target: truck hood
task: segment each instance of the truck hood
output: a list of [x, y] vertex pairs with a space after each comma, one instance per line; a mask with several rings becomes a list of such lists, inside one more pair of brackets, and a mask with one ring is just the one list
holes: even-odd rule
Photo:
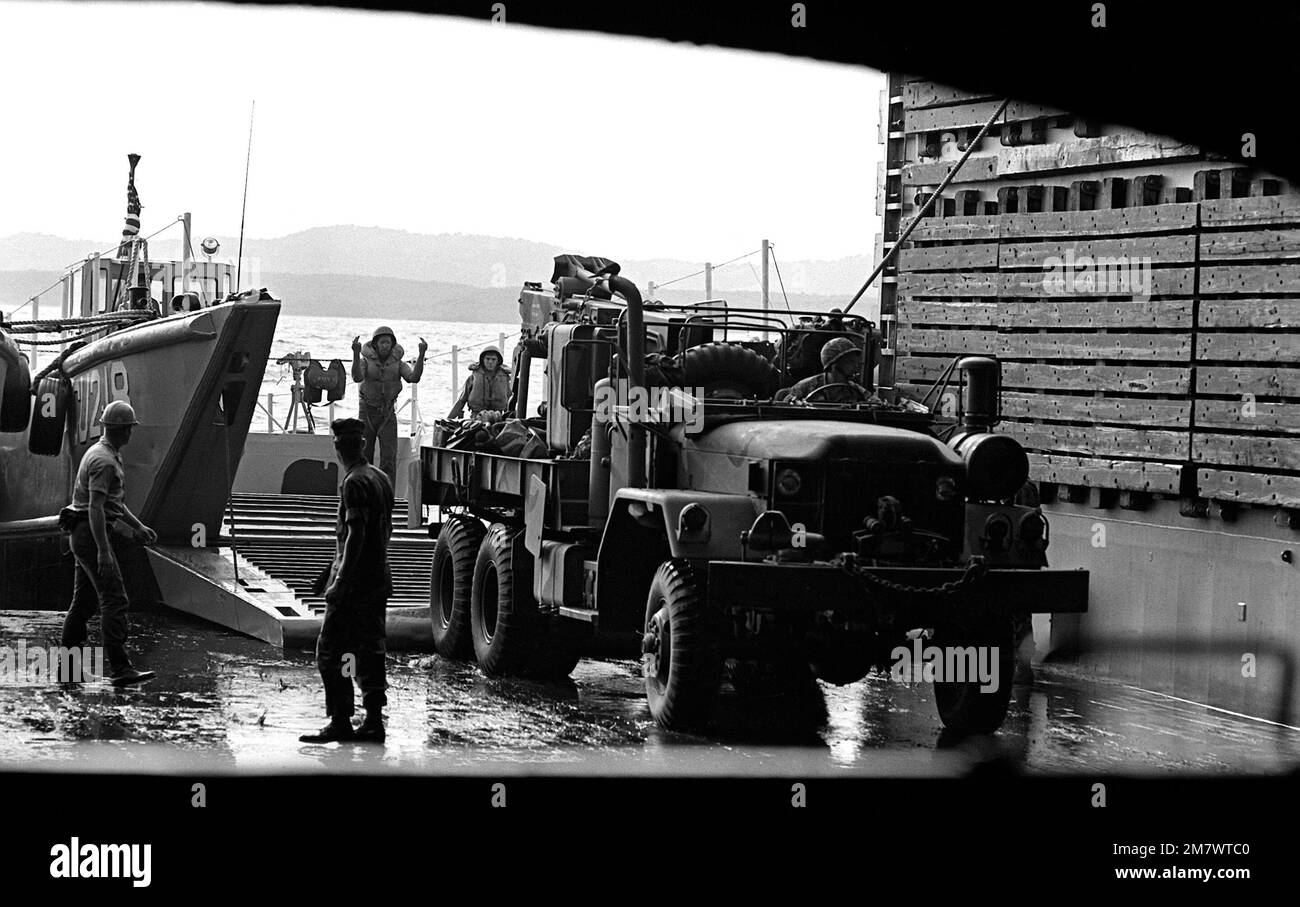
[[886, 426], [830, 420], [801, 420], [759, 420], [725, 423], [696, 436], [687, 436], [686, 443], [703, 452], [762, 459], [822, 460], [836, 458], [941, 463], [960, 468], [963, 462], [958, 454], [937, 439], [918, 432]]

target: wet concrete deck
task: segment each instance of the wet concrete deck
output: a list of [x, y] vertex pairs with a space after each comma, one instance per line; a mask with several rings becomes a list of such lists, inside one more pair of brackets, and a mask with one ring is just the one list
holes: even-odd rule
[[[653, 725], [636, 661], [585, 659], [567, 684], [485, 678], [475, 667], [431, 656], [389, 655], [388, 745], [302, 745], [296, 737], [323, 724], [323, 692], [310, 653], [280, 653], [267, 645], [171, 612], [132, 614], [132, 653], [139, 665], [158, 671], [157, 679], [140, 688], [117, 690], [107, 685], [0, 684], [0, 768], [174, 771], [200, 766], [210, 771], [385, 771], [460, 774], [483, 771], [574, 772], [921, 775], [958, 773], [991, 751], [1032, 773], [1098, 772], [1228, 774], [1280, 772], [1300, 765], [1300, 732], [1058, 667], [1042, 667], [1033, 686], [1016, 686], [1010, 715], [995, 740], [952, 742], [939, 723], [928, 684], [901, 684], [876, 675], [846, 688], [823, 685], [806, 702], [763, 702], [731, 712], [733, 722], [713, 737], [667, 732]], [[0, 644], [55, 645], [63, 615], [53, 612], [0, 612]]]

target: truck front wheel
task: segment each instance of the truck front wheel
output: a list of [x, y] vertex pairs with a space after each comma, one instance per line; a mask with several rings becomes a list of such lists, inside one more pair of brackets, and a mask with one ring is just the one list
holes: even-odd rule
[[[943, 669], [960, 664], [966, 676], [962, 679], [945, 678], [932, 684], [939, 716], [946, 728], [960, 734], [991, 734], [1001, 726], [1008, 710], [1014, 676], [1015, 654], [1011, 620], [1007, 618], [994, 620], [988, 625], [977, 630], [962, 632], [954, 629], [936, 628], [932, 642], [943, 654]], [[972, 670], [978, 675], [981, 667], [988, 669], [984, 677], [971, 678]], [[975, 656], [972, 660], [966, 652], [973, 648]], [[955, 650], [951, 660], [948, 655]]]
[[473, 653], [470, 628], [471, 591], [475, 564], [484, 533], [483, 525], [476, 519], [457, 515], [449, 518], [441, 527], [432, 561], [430, 596], [430, 610], [434, 647], [445, 658], [469, 658]]
[[695, 727], [707, 722], [716, 701], [721, 681], [722, 660], [707, 621], [704, 596], [697, 575], [686, 561], [671, 560], [663, 563], [654, 576], [648, 596], [643, 647], [643, 668], [650, 712], [656, 723], [668, 728]]
[[482, 541], [474, 568], [471, 598], [471, 631], [474, 651], [479, 667], [490, 676], [520, 673], [528, 666], [529, 638], [536, 609], [532, 596], [532, 567], [530, 555], [523, 547], [520, 530], [494, 523]]

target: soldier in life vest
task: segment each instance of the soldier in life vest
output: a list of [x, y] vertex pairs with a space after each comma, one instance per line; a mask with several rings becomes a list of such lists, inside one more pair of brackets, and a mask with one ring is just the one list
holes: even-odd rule
[[[855, 380], [860, 374], [862, 363], [862, 350], [846, 337], [837, 337], [826, 342], [821, 350], [820, 355], [823, 371], [800, 381], [790, 388], [777, 394], [777, 401], [799, 401], [811, 397], [812, 403], [846, 403], [879, 402], [870, 392]], [[826, 385], [838, 385], [823, 392], [813, 393]]]
[[467, 405], [471, 418], [477, 418], [478, 414], [485, 411], [504, 411], [507, 407], [511, 389], [511, 376], [509, 370], [504, 366], [501, 352], [497, 348], [489, 346], [480, 353], [478, 363], [469, 366], [470, 374], [465, 383], [463, 391], [450, 412], [448, 418], [460, 418]]
[[391, 327], [380, 326], [375, 331], [370, 342], [362, 345], [359, 336], [353, 340], [352, 379], [360, 385], [359, 417], [364, 425], [364, 454], [368, 462], [375, 463], [375, 446], [377, 441], [380, 448], [378, 466], [395, 486], [396, 480], [396, 454], [397, 432], [396, 401], [402, 390], [402, 382], [418, 383], [422, 375], [427, 344], [422, 337], [419, 342], [419, 356], [414, 366], [402, 360], [405, 351], [397, 342]]

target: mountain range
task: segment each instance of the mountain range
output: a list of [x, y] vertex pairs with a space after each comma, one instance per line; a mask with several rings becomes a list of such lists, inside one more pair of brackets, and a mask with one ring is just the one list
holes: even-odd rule
[[[399, 230], [348, 225], [316, 228], [274, 239], [245, 239], [244, 254], [245, 284], [265, 286], [285, 301], [285, 314], [408, 316], [415, 312], [435, 320], [474, 321], [511, 321], [516, 315], [517, 288], [525, 281], [548, 282], [553, 255], [573, 250], [533, 240], [466, 234], [418, 234]], [[41, 233], [21, 233], [0, 238], [0, 306], [6, 311], [58, 279], [60, 271], [93, 251], [109, 249], [114, 241], [72, 240]], [[875, 264], [864, 254], [826, 261], [813, 260], [781, 262], [770, 272], [770, 302], [777, 310], [785, 307], [782, 282], [792, 307], [823, 311], [846, 302]], [[623, 272], [645, 290], [650, 282], [675, 284], [654, 294], [669, 303], [699, 301], [703, 295], [703, 276], [674, 280], [701, 270], [703, 264], [674, 259], [620, 260]], [[714, 270], [714, 296], [724, 296], [735, 305], [759, 305], [759, 255]], [[162, 236], [150, 242], [150, 257], [157, 259], [181, 258], [179, 237]], [[218, 237], [222, 245], [213, 260], [234, 260], [239, 241]], [[878, 309], [874, 289], [863, 301], [865, 315]], [[583, 254], [608, 254], [611, 250], [576, 250]]]

